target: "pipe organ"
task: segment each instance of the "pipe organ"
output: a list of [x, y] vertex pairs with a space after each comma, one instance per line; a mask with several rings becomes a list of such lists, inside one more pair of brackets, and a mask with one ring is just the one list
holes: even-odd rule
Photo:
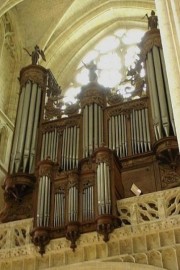
[[[77, 240], [81, 233], [95, 230], [99, 233], [104, 235], [104, 240], [108, 242], [109, 234], [114, 228], [122, 225], [117, 212], [116, 201], [133, 195], [130, 187], [134, 183], [145, 193], [176, 186], [180, 168], [177, 157], [178, 153], [172, 109], [169, 93], [163, 54], [160, 42], [160, 37], [158, 29], [153, 29], [147, 32], [141, 44], [141, 58], [145, 65], [147, 77], [148, 90], [146, 95], [140, 95], [138, 99], [130, 99], [126, 101], [119, 95], [115, 94], [98, 83], [96, 76], [90, 76], [90, 81], [87, 85], [83, 86], [79, 95], [77, 104], [69, 104], [66, 109], [63, 109], [61, 90], [51, 72], [38, 65], [31, 65], [21, 70], [20, 75], [20, 94], [8, 176], [4, 184], [6, 199], [6, 209], [0, 215], [2, 221], [9, 221], [11, 214], [7, 209], [14, 198], [14, 207], [18, 208], [19, 204], [23, 204], [21, 217], [28, 217], [29, 202], [27, 200], [33, 192], [35, 205], [30, 209], [34, 209], [34, 229], [32, 233], [33, 242], [40, 247], [40, 253], [44, 253], [44, 247], [51, 239], [64, 236], [71, 242], [71, 248], [75, 249]], [[177, 177], [173, 178], [176, 173]]]

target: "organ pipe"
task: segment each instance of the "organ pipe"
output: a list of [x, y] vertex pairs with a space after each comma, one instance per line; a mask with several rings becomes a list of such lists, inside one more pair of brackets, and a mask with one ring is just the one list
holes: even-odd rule
[[83, 157], [87, 157], [92, 155], [93, 151], [102, 144], [103, 140], [103, 112], [101, 106], [98, 105], [94, 103], [93, 103], [89, 105], [85, 105], [83, 112]]
[[105, 162], [100, 162], [102, 163], [98, 164], [97, 171], [97, 183], [98, 201], [98, 211], [99, 215], [108, 214], [110, 214], [111, 202], [110, 184], [110, 180], [109, 167]]
[[158, 140], [162, 138], [162, 133], [160, 121], [160, 113], [159, 104], [159, 100], [157, 92], [157, 88], [155, 78], [155, 74], [153, 61], [152, 54], [151, 52], [148, 52], [148, 59], [147, 59], [149, 67], [149, 78], [151, 81], [151, 85], [152, 87], [150, 92], [152, 93], [151, 103], [154, 103], [154, 125], [156, 137], [157, 141]]
[[21, 162], [23, 151], [23, 147], [25, 139], [27, 129], [26, 131], [26, 129], [28, 117], [29, 108], [30, 104], [31, 92], [31, 83], [29, 80], [26, 84], [25, 90], [25, 94], [23, 107], [22, 112], [22, 117], [20, 125], [20, 130], [21, 132], [19, 134], [17, 146], [17, 151], [15, 157], [15, 172], [17, 173], [19, 169]]
[[17, 147], [18, 139], [20, 128], [21, 121], [23, 109], [24, 100], [25, 92], [25, 87], [22, 87], [20, 97], [18, 109], [16, 121], [15, 131], [13, 141], [12, 147], [12, 151], [10, 165], [10, 173], [13, 173], [14, 167], [14, 163]]
[[153, 46], [152, 52], [154, 65], [155, 71], [155, 76], [157, 85], [157, 89], [159, 101], [161, 114], [162, 125], [164, 129], [166, 136], [169, 136], [169, 123], [167, 107], [166, 99], [164, 89], [165, 91], [164, 86], [162, 72], [161, 63], [159, 53], [159, 49], [155, 46]]
[[163, 74], [165, 86], [165, 90], [167, 98], [168, 107], [170, 118], [171, 123], [173, 130], [174, 135], [176, 136], [176, 132], [175, 128], [174, 119], [173, 113], [171, 100], [170, 95], [168, 82], [167, 78], [167, 74], [166, 70], [164, 57], [162, 49], [160, 47], [159, 51], [160, 49], [161, 62], [162, 64]]

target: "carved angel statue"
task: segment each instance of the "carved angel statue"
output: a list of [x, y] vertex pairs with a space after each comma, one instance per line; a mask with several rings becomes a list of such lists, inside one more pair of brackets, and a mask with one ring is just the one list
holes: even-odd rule
[[151, 16], [148, 16], [148, 14], [144, 15], [147, 17], [148, 21], [148, 29], [157, 29], [158, 23], [158, 18], [155, 14], [155, 12], [153, 9], [151, 12]]
[[35, 49], [31, 52], [33, 53], [29, 53], [29, 52], [25, 47], [24, 49], [28, 54], [31, 58], [32, 60], [32, 65], [37, 65], [38, 63], [39, 57], [40, 55], [45, 62], [46, 60], [43, 50], [40, 49], [38, 45], [37, 45], [33, 48]]
[[89, 70], [89, 81], [92, 82], [96, 82], [97, 80], [97, 76], [96, 72], [97, 68], [96, 63], [95, 65], [94, 61], [92, 61], [88, 64], [85, 64], [83, 61], [83, 65]]

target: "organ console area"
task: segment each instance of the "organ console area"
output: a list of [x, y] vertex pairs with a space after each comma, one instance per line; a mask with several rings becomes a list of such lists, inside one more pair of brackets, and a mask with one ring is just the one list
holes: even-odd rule
[[108, 241], [109, 235], [113, 230], [121, 225], [121, 218], [117, 212], [116, 201], [126, 197], [135, 196], [131, 191], [131, 187], [134, 183], [144, 194], [177, 186], [180, 182], [180, 171], [178, 150], [172, 109], [159, 30], [151, 29], [145, 35], [140, 45], [141, 49], [141, 59], [145, 66], [147, 91], [143, 92], [139, 87], [138, 81], [134, 80], [135, 87], [141, 94], [135, 98], [125, 100], [120, 94], [115, 93], [101, 85], [97, 81], [97, 77], [90, 74], [90, 80], [88, 84], [83, 86], [80, 93], [76, 104], [68, 104], [64, 109], [61, 88], [56, 81], [51, 71], [39, 65], [30, 65], [22, 69], [20, 73], [20, 94], [9, 168], [9, 172], [3, 186], [5, 197], [5, 207], [0, 214], [0, 218], [4, 222], [23, 218], [34, 217], [34, 228], [32, 232], [32, 239], [35, 245], [39, 245], [41, 254], [45, 253], [45, 247], [51, 239], [65, 236], [71, 243], [72, 250], [76, 249], [76, 241], [82, 233], [96, 231], [104, 236], [104, 240]]

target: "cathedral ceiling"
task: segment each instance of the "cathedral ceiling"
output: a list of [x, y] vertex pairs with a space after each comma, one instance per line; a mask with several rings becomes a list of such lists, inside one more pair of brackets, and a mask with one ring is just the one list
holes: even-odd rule
[[114, 30], [121, 27], [125, 28], [134, 27], [139, 27], [147, 29], [147, 18], [142, 19], [146, 13], [150, 14], [151, 10], [155, 9], [154, 0], [102, 0], [37, 0], [0, 0], [0, 16], [9, 11], [15, 32], [17, 49], [21, 52], [19, 54], [19, 60], [22, 66], [29, 64], [30, 60], [23, 47], [31, 51], [37, 43], [44, 51], [46, 56], [46, 62], [43, 62], [42, 65], [51, 69], [59, 83], [64, 88], [68, 84], [69, 76], [73, 76], [77, 65], [85, 53], [100, 39]]

